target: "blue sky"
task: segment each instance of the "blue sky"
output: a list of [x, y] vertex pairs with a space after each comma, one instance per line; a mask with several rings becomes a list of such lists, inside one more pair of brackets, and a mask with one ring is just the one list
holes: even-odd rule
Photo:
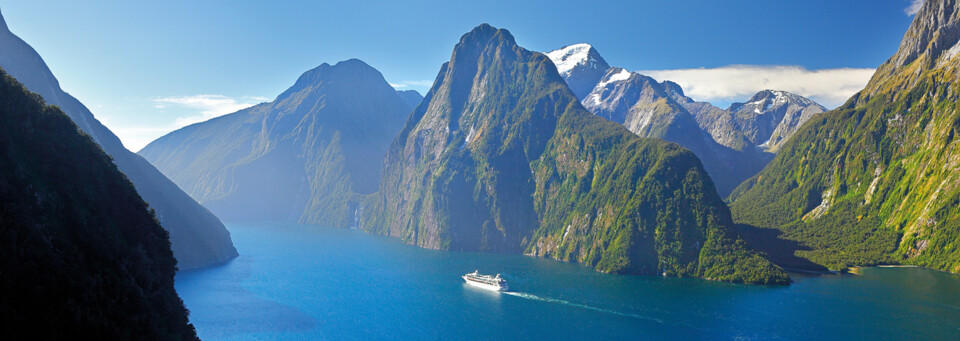
[[482, 22], [511, 30], [520, 45], [535, 51], [547, 51], [582, 41], [594, 45], [610, 64], [646, 73], [656, 78], [677, 80], [693, 98], [725, 105], [768, 87], [797, 92], [833, 106], [865, 83], [873, 69], [893, 54], [912, 19], [909, 9], [916, 0], [694, 1], [452, 1], [192, 1], [172, 0], [151, 2], [108, 0], [78, 1], [0, 0], [0, 10], [11, 30], [36, 48], [65, 88], [84, 103], [133, 150], [178, 127], [271, 99], [291, 85], [301, 73], [320, 64], [358, 57], [382, 72], [387, 80], [401, 89], [426, 90], [461, 35]]

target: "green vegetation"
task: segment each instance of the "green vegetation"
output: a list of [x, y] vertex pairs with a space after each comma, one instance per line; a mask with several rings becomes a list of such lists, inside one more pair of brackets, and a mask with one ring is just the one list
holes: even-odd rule
[[167, 234], [126, 177], [118, 171], [111, 159], [58, 108], [45, 105], [40, 96], [27, 91], [14, 79], [0, 70], [0, 213], [0, 319], [4, 325], [3, 336], [7, 339], [39, 340], [85, 338], [130, 340], [135, 339], [189, 340], [197, 339], [192, 325], [188, 324], [187, 312], [173, 288], [176, 265]]
[[920, 73], [915, 79], [896, 76], [874, 79], [868, 89], [879, 89], [854, 96], [845, 106], [812, 119], [785, 145], [778, 156], [764, 171], [740, 186], [731, 197], [733, 217], [739, 222], [782, 230], [785, 238], [799, 242], [809, 249], [796, 254], [833, 269], [875, 264], [914, 264], [952, 272], [960, 271], [960, 151], [960, 146], [955, 139], [960, 123], [960, 89], [957, 84], [957, 67], [948, 65], [921, 72], [911, 65], [895, 75]]
[[429, 248], [472, 251], [518, 252], [587, 264], [603, 272], [701, 277], [734, 282], [780, 284], [790, 281], [786, 274], [727, 231], [733, 226], [729, 213], [695, 155], [677, 145], [654, 139], [639, 138], [620, 125], [590, 114], [582, 107], [545, 56], [518, 47], [508, 31], [484, 25], [463, 36], [450, 61], [443, 66], [434, 85], [389, 150], [379, 192], [364, 200], [361, 227], [366, 230], [398, 237], [405, 242]]

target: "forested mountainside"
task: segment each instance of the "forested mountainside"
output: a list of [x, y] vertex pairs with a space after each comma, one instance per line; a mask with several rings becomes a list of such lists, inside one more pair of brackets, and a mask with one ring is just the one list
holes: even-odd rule
[[960, 78], [960, 3], [954, 0], [929, 0], [924, 3], [904, 37], [897, 53], [879, 68], [864, 90], [837, 109], [814, 117], [783, 145], [775, 160], [760, 173], [740, 186], [731, 197], [735, 220], [753, 225], [779, 229], [785, 238], [797, 241], [809, 249], [798, 254], [817, 263], [836, 269], [860, 265], [891, 264], [914, 264], [952, 272], [960, 272], [960, 144], [956, 141], [960, 127]]

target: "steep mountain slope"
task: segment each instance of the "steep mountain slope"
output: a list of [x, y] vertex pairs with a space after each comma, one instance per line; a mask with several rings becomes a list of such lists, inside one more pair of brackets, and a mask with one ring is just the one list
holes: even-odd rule
[[727, 195], [740, 183], [760, 170], [770, 158], [752, 147], [739, 151], [719, 144], [708, 134], [702, 130], [692, 115], [679, 103], [675, 101], [664, 85], [649, 77], [613, 66], [608, 71], [582, 103], [585, 108], [596, 115], [621, 123], [638, 136], [645, 137], [658, 138], [677, 143], [690, 150], [701, 160], [721, 195]]
[[731, 207], [737, 220], [762, 227], [779, 228], [786, 237], [800, 242], [811, 249], [799, 254], [815, 262], [837, 269], [849, 266], [894, 263], [914, 264], [954, 272], [960, 271], [960, 146], [956, 138], [960, 125], [958, 102], [960, 98], [960, 56], [960, 4], [955, 0], [927, 0], [905, 35], [897, 53], [879, 68], [864, 90], [838, 109], [814, 117], [783, 145], [776, 159], [762, 172], [738, 188], [731, 198], [737, 199]]
[[676, 145], [656, 139], [641, 139], [619, 125], [591, 114], [584, 109], [546, 56], [520, 48], [509, 32], [484, 24], [464, 35], [454, 49], [450, 62], [443, 64], [434, 84], [388, 151], [380, 190], [364, 202], [361, 227], [366, 230], [398, 237], [405, 242], [429, 248], [470, 251], [517, 252], [583, 263], [604, 272], [690, 276], [749, 283], [782, 283], [789, 280], [783, 272], [727, 234], [732, 224], [727, 210], [695, 155]]
[[570, 88], [577, 97], [582, 100], [592, 91], [595, 86], [606, 73], [610, 67], [595, 49], [590, 44], [579, 44], [569, 45], [547, 53], [547, 55], [555, 64], [558, 71], [565, 80]]
[[61, 90], [58, 82], [39, 55], [27, 44], [9, 31], [0, 15], [0, 66], [31, 90], [42, 96], [48, 104], [59, 106], [83, 131], [94, 139], [114, 161], [119, 169], [132, 181], [141, 196], [148, 202], [162, 224], [170, 233], [173, 249], [181, 269], [196, 268], [223, 262], [237, 256], [228, 232], [219, 219], [191, 198], [144, 159], [126, 149], [115, 135], [94, 118], [93, 114], [75, 98]]
[[179, 129], [151, 143], [139, 152], [194, 197], [226, 220], [252, 220], [297, 221], [335, 226], [355, 226], [355, 216], [359, 195], [377, 191], [384, 154], [392, 140], [404, 125], [410, 106], [386, 81], [378, 71], [359, 60], [351, 59], [334, 65], [324, 64], [303, 74], [294, 85], [269, 103], [265, 103], [221, 117]]
[[167, 232], [162, 228], [132, 185], [90, 137], [79, 132], [77, 126], [57, 107], [45, 106], [39, 95], [29, 93], [14, 79], [0, 70], [0, 193], [0, 300], [0, 316], [4, 338], [14, 340], [47, 340], [72, 339], [80, 335], [86, 338], [106, 340], [140, 339], [179, 340], [197, 340], [192, 325], [188, 325], [187, 312], [173, 288], [176, 262], [171, 251]]

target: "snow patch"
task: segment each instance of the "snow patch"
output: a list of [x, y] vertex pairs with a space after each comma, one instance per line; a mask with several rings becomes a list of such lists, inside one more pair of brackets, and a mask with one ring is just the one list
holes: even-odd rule
[[615, 73], [609, 74], [602, 80], [598, 83], [597, 87], [603, 88], [608, 84], [612, 83], [626, 80], [630, 78], [633, 73], [624, 69], [619, 69], [619, 71]]

